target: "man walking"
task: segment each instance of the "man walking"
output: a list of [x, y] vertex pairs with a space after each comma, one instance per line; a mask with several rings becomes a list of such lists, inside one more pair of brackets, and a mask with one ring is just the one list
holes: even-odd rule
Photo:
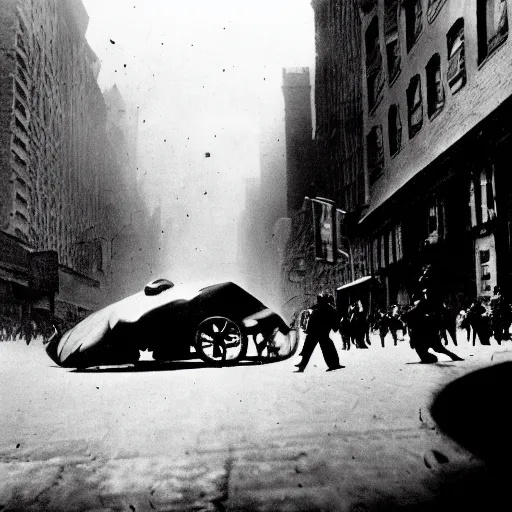
[[311, 314], [309, 318], [304, 346], [302, 350], [302, 359], [300, 363], [296, 365], [298, 374], [304, 371], [317, 344], [319, 344], [325, 361], [328, 367], [327, 371], [333, 371], [344, 367], [340, 365], [337, 352], [334, 344], [329, 335], [331, 330], [338, 331], [338, 324], [337, 313], [330, 303], [329, 296], [326, 292], [322, 292], [317, 297], [317, 304], [311, 308]]

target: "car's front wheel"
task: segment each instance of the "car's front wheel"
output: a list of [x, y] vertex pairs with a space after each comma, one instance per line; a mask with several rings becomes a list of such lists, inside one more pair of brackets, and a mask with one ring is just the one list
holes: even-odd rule
[[226, 317], [220, 316], [214, 316], [205, 319], [197, 326], [195, 337], [195, 346], [198, 356], [207, 363], [219, 366], [236, 363], [246, 356], [247, 348], [247, 337], [242, 327], [236, 322]]

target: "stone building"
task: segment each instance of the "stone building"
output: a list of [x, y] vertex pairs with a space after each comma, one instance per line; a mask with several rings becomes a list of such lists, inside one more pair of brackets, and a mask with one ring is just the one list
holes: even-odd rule
[[[508, 78], [512, 62], [512, 48], [508, 37], [510, 0], [361, 0], [357, 1], [313, 0], [316, 24], [317, 69], [315, 79], [316, 128], [315, 139], [323, 163], [308, 195], [316, 201], [305, 201], [302, 214], [294, 217], [283, 281], [290, 297], [296, 292], [306, 304], [306, 295], [326, 288], [336, 291], [339, 306], [360, 298], [369, 308], [410, 302], [422, 266], [432, 263], [438, 273], [447, 303], [455, 310], [476, 296], [490, 297], [496, 284], [510, 291], [511, 224], [512, 199], [507, 177], [507, 147], [510, 143], [509, 110], [512, 104], [512, 84]], [[332, 251], [324, 254], [317, 250], [324, 234], [332, 241]], [[288, 272], [292, 274], [296, 290], [290, 289]], [[315, 205], [320, 212], [320, 230], [318, 216], [313, 216]]]
[[368, 264], [383, 286], [382, 303], [409, 302], [420, 267], [429, 262], [437, 268], [447, 300], [459, 308], [466, 300], [476, 296], [490, 297], [496, 284], [509, 289], [511, 189], [508, 185], [508, 150], [511, 135], [509, 126], [512, 86], [509, 79], [512, 66], [512, 45], [508, 37], [511, 2], [507, 0], [411, 0], [406, 2], [377, 0], [361, 2], [362, 26], [361, 32], [364, 100], [365, 168], [369, 187], [366, 207], [360, 219], [360, 228], [368, 239]]
[[[316, 61], [315, 72], [315, 123], [313, 140], [308, 143], [309, 151], [301, 156], [302, 161], [296, 163], [293, 151], [287, 150], [289, 183], [293, 183], [294, 166], [306, 165], [309, 173], [300, 190], [303, 198], [294, 198], [298, 209], [289, 209], [291, 228], [282, 265], [282, 286], [289, 314], [311, 304], [320, 290], [327, 290], [336, 295], [337, 287], [366, 275], [365, 260], [362, 256], [363, 243], [351, 231], [366, 200], [366, 188], [364, 167], [360, 16], [358, 2], [337, 0], [314, 0]], [[302, 133], [311, 122], [311, 114], [301, 116], [302, 131], [287, 129], [287, 148], [293, 148], [300, 141], [294, 133]], [[294, 96], [288, 95], [285, 122], [294, 124], [298, 121], [289, 105]], [[302, 99], [302, 105], [310, 106], [308, 99]], [[301, 179], [298, 172], [294, 179]]]
[[0, 295], [4, 302], [44, 303], [47, 297], [54, 299], [56, 312], [60, 316], [80, 314], [97, 308], [102, 303], [107, 282], [105, 271], [109, 264], [109, 248], [116, 222], [116, 214], [108, 205], [119, 204], [118, 196], [113, 199], [110, 188], [120, 170], [112, 156], [106, 131], [107, 112], [104, 99], [97, 83], [100, 63], [85, 39], [88, 17], [81, 0], [3, 0], [0, 15], [0, 238]]

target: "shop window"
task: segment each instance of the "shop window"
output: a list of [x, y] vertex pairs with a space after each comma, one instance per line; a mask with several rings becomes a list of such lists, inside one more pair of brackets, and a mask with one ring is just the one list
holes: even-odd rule
[[378, 272], [380, 268], [380, 259], [379, 244], [379, 240], [380, 239], [376, 238], [373, 241], [372, 254], [373, 266], [373, 270], [374, 272]]
[[386, 239], [387, 241], [386, 233], [385, 233], [381, 235], [380, 240], [380, 256], [381, 268], [385, 268], [387, 265], [387, 257], [386, 252], [387, 248], [387, 244]]
[[446, 0], [428, 0], [427, 19], [429, 23], [432, 23], [439, 13], [446, 2]]
[[490, 250], [488, 249], [486, 250], [480, 250], [479, 253], [480, 271], [481, 293], [488, 293], [491, 291], [491, 287], [490, 283], [491, 279]]
[[382, 133], [382, 129], [380, 125], [373, 127], [367, 136], [367, 156], [368, 170], [371, 186], [379, 178], [383, 171], [384, 159]]
[[395, 226], [395, 251], [396, 261], [400, 261], [403, 257], [402, 233], [402, 228], [401, 224], [399, 224]]
[[463, 18], [459, 18], [454, 24], [447, 34], [448, 60], [447, 82], [453, 95], [464, 86], [467, 80], [466, 73], [465, 59], [464, 38], [464, 22]]
[[508, 38], [508, 23], [507, 0], [477, 0], [477, 22], [478, 44], [478, 54], [479, 62], [481, 62]]
[[474, 227], [494, 219], [497, 213], [496, 208], [496, 195], [495, 188], [494, 167], [490, 165], [482, 170], [474, 176], [470, 184], [470, 200], [471, 222], [471, 226]]
[[410, 51], [418, 39], [423, 29], [423, 13], [421, 0], [407, 0], [404, 4], [406, 27], [406, 33], [407, 51]]
[[436, 244], [439, 240], [443, 238], [444, 234], [444, 210], [442, 201], [434, 200], [430, 205], [428, 209], [427, 234], [428, 234], [424, 244], [429, 245]]
[[440, 111], [441, 111], [444, 105], [444, 89], [442, 81], [441, 66], [439, 54], [434, 54], [426, 66], [427, 88], [427, 109], [429, 118], [431, 118]]
[[384, 29], [385, 35], [386, 52], [387, 60], [388, 75], [390, 84], [398, 76], [401, 65], [400, 44], [398, 32], [398, 0], [389, 0], [385, 5]]
[[409, 131], [409, 138], [413, 138], [418, 133], [422, 126], [423, 120], [423, 110], [420, 75], [416, 75], [412, 77], [407, 90], [408, 111]]
[[380, 100], [383, 86], [382, 61], [382, 57], [380, 49], [378, 25], [378, 18], [375, 16], [368, 27], [365, 34], [366, 62], [366, 71], [369, 109], [372, 110]]
[[393, 157], [401, 148], [402, 131], [402, 126], [400, 116], [399, 109], [397, 105], [391, 105], [388, 112], [388, 132], [390, 153]]
[[394, 253], [395, 247], [394, 249], [395, 244], [394, 239], [394, 230], [390, 230], [387, 235], [388, 247], [388, 260], [390, 265], [394, 263], [395, 261]]

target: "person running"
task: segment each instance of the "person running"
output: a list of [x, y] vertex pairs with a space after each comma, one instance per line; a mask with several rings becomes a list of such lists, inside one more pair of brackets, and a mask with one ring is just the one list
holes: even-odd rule
[[421, 297], [416, 298], [414, 305], [406, 315], [406, 320], [408, 324], [411, 348], [416, 351], [422, 363], [433, 363], [438, 361], [437, 356], [429, 352], [429, 349], [447, 355], [454, 361], [462, 361], [463, 359], [443, 346], [440, 335], [442, 321], [441, 312], [436, 301], [429, 297], [428, 290], [424, 289]]
[[330, 302], [330, 297], [328, 293], [322, 292], [317, 297], [317, 303], [312, 307], [307, 327], [306, 337], [302, 351], [302, 360], [296, 365], [298, 373], [303, 373], [317, 344], [319, 344], [325, 361], [328, 367], [327, 371], [332, 371], [345, 367], [340, 365], [337, 351], [333, 341], [330, 337], [331, 330], [338, 331], [338, 323], [337, 314]]

